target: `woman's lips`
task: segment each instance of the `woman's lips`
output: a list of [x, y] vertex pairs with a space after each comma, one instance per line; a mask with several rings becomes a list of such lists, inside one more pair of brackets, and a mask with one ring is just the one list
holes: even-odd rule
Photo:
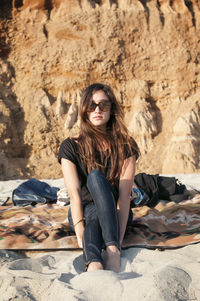
[[98, 119], [98, 120], [103, 118], [101, 117], [103, 116], [98, 115], [100, 116], [95, 116], [94, 119]]

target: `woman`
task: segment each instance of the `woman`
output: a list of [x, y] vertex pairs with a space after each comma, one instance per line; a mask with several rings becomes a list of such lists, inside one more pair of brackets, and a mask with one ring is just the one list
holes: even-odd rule
[[[117, 272], [120, 268], [120, 250], [127, 224], [132, 221], [132, 213], [130, 209], [130, 193], [134, 179], [135, 167], [135, 163], [138, 156], [138, 148], [133, 138], [128, 135], [128, 131], [123, 122], [123, 113], [120, 105], [117, 101], [112, 89], [106, 85], [97, 83], [90, 86], [85, 89], [82, 94], [80, 108], [80, 132], [77, 137], [67, 138], [61, 145], [58, 158], [61, 164], [64, 177], [65, 185], [70, 197], [70, 201], [69, 220], [77, 236], [78, 244], [83, 250], [83, 254], [87, 271], [92, 271], [105, 268]], [[104, 262], [102, 258], [102, 249], [104, 247], [106, 252]]]

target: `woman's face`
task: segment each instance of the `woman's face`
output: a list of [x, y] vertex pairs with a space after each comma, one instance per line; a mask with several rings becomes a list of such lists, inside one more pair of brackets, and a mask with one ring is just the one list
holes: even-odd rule
[[[111, 104], [108, 98], [104, 92], [105, 91], [100, 90], [95, 92], [94, 92], [92, 97], [91, 102], [88, 109], [88, 118], [91, 123], [95, 126], [101, 127], [105, 128], [107, 123], [108, 122], [110, 118]], [[98, 106], [94, 105], [96, 104], [100, 105]]]

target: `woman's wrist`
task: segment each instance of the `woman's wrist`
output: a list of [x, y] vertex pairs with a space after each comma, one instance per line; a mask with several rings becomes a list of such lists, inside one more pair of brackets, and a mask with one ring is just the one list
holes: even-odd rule
[[83, 232], [85, 228], [84, 224], [85, 223], [81, 222], [77, 224], [76, 228], [74, 228], [75, 232], [77, 237], [82, 237], [83, 236]]
[[86, 218], [82, 218], [80, 219], [75, 223], [73, 225], [74, 229], [78, 224], [83, 223], [84, 223], [85, 219]]

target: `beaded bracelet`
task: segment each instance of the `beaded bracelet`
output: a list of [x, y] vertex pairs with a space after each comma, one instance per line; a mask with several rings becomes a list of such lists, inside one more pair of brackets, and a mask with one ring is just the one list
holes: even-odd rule
[[73, 225], [74, 229], [76, 225], [77, 225], [81, 222], [85, 220], [85, 218], [83, 218], [81, 219]]

